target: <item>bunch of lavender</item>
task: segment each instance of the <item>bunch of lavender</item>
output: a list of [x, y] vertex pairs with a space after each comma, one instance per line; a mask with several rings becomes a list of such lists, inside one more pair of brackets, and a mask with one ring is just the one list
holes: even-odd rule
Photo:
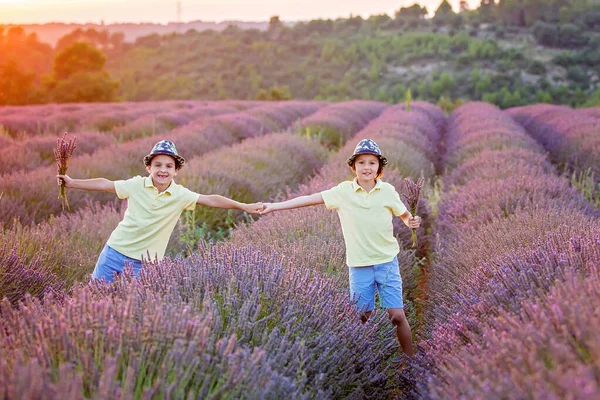
[[[410, 212], [413, 216], [417, 215], [417, 211], [418, 205], [420, 198], [422, 186], [424, 182], [424, 178], [422, 177], [417, 180], [417, 183], [413, 182], [411, 178], [404, 178], [404, 182], [406, 187], [406, 195], [404, 196], [408, 206]], [[413, 228], [411, 237], [412, 239], [412, 247], [415, 248], [417, 247], [417, 240], [416, 229]]]
[[[68, 164], [71, 157], [76, 146], [76, 137], [67, 138], [67, 133], [65, 132], [62, 138], [57, 138], [57, 145], [54, 154], [57, 165], [57, 170], [58, 174], [62, 175], [66, 174], [68, 168]], [[60, 188], [59, 197], [62, 201], [62, 208], [64, 212], [65, 206], [70, 210], [66, 194], [66, 189], [63, 181]]]

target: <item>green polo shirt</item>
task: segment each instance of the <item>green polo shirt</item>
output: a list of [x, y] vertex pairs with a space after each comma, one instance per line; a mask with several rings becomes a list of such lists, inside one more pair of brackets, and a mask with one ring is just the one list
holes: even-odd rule
[[328, 190], [321, 192], [325, 205], [329, 209], [334, 209], [338, 212], [346, 247], [347, 265], [355, 267], [375, 265], [391, 261], [399, 253], [399, 245], [393, 234], [392, 215], [400, 216], [407, 211], [396, 190], [392, 185], [378, 179], [374, 188], [368, 192], [355, 181], [346, 181]]
[[127, 180], [114, 181], [116, 193], [120, 199], [127, 199], [128, 203], [123, 219], [112, 233], [107, 242], [108, 246], [129, 257], [136, 259], [148, 258], [148, 251], [152, 259], [163, 259], [170, 236], [183, 210], [194, 210], [199, 195], [173, 181], [167, 189], [161, 193], [153, 184], [151, 177], [137, 176]]

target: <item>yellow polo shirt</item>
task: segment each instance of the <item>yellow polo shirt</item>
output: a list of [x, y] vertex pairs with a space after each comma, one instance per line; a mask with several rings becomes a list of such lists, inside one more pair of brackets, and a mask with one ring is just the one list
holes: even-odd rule
[[368, 193], [355, 181], [346, 181], [328, 190], [321, 192], [325, 205], [329, 209], [334, 209], [338, 211], [346, 247], [347, 265], [355, 267], [375, 265], [391, 261], [399, 253], [399, 245], [393, 234], [392, 214], [399, 216], [404, 214], [407, 210], [394, 187], [390, 184], [378, 179], [374, 188]]
[[199, 195], [173, 181], [165, 191], [160, 193], [154, 185], [150, 176], [143, 177], [137, 176], [127, 180], [114, 181], [117, 196], [121, 199], [128, 199], [128, 204], [123, 219], [114, 230], [107, 242], [108, 246], [129, 257], [136, 259], [147, 259], [148, 251], [152, 259], [163, 259], [170, 236], [183, 210], [194, 210]]

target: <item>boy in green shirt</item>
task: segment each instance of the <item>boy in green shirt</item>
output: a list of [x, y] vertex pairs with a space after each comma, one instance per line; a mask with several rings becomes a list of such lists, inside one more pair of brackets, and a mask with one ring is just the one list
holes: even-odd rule
[[249, 213], [259, 213], [263, 208], [262, 203], [247, 204], [238, 202], [219, 195], [205, 195], [196, 193], [178, 184], [173, 180], [186, 161], [178, 154], [175, 146], [170, 140], [162, 140], [157, 143], [152, 150], [143, 160], [149, 175], [145, 177], [138, 176], [125, 180], [111, 181], [105, 178], [83, 179], [73, 179], [66, 175], [57, 175], [58, 185], [64, 184], [68, 188], [115, 193], [121, 199], [127, 199], [128, 203], [123, 219], [113, 231], [99, 257], [91, 278], [112, 283], [115, 274], [122, 273], [125, 263], [133, 264], [134, 273], [137, 277], [142, 266], [141, 260], [149, 253], [152, 258], [163, 259], [168, 241], [177, 221], [184, 210], [193, 210], [197, 204], [205, 206], [227, 209], [240, 209]]
[[334, 209], [338, 211], [345, 243], [347, 263], [349, 267], [350, 294], [358, 309], [363, 313], [361, 320], [365, 323], [374, 309], [375, 291], [379, 292], [383, 307], [387, 308], [391, 321], [396, 327], [397, 338], [404, 352], [412, 357], [415, 352], [412, 343], [411, 331], [403, 309], [402, 285], [397, 258], [399, 246], [393, 234], [392, 215], [399, 216], [409, 228], [419, 228], [421, 217], [411, 215], [402, 202], [394, 187], [380, 179], [387, 161], [374, 141], [369, 139], [359, 141], [353, 154], [347, 161], [356, 177], [353, 181], [345, 181], [335, 187], [313, 195], [303, 196], [277, 203], [266, 203], [261, 215], [274, 211], [323, 204], [329, 209]]

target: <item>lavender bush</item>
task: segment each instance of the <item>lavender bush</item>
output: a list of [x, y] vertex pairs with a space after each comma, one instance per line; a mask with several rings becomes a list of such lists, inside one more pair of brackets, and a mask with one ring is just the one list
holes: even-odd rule
[[[93, 153], [74, 157], [70, 164], [71, 176], [75, 178], [99, 176], [114, 180], [123, 179], [133, 176], [146, 174], [143, 164], [141, 160], [158, 140], [165, 138], [173, 140], [181, 151], [182, 155], [188, 160], [221, 147], [231, 145], [248, 138], [265, 134], [263, 122], [251, 114], [253, 108], [235, 114], [201, 118], [174, 130], [166, 137], [148, 137], [106, 147]], [[2, 175], [0, 186], [0, 192], [4, 192], [3, 206], [0, 210], [0, 220], [9, 225], [15, 217], [26, 223], [43, 221], [51, 215], [60, 213], [60, 207], [56, 206], [53, 196], [56, 190], [55, 171], [50, 167], [43, 167], [29, 172], [19, 171]], [[75, 209], [82, 207], [89, 201], [98, 201], [104, 203], [114, 198], [112, 195], [82, 191], [72, 191], [70, 195], [70, 204]], [[313, 112], [314, 108], [297, 105], [299, 114]], [[114, 159], [116, 153], [119, 157], [119, 163], [106, 161]], [[271, 105], [277, 109], [279, 105]]]
[[[515, 108], [505, 111], [522, 124], [533, 137], [537, 140], [548, 150], [553, 161], [562, 166], [566, 166], [572, 171], [583, 171], [590, 169], [596, 176], [600, 175], [600, 119], [585, 112], [550, 105], [535, 105]], [[600, 177], [596, 180], [600, 184]]]
[[[427, 398], [552, 398], [598, 396], [597, 380], [589, 375], [581, 375], [576, 387], [558, 377], [571, 376], [594, 366], [590, 359], [570, 357], [565, 353], [572, 342], [569, 336], [557, 334], [548, 324], [541, 323], [549, 313], [541, 308], [551, 292], [562, 287], [575, 276], [591, 277], [596, 275], [600, 259], [600, 215], [568, 184], [568, 180], [557, 176], [556, 170], [545, 158], [542, 150], [509, 115], [492, 106], [479, 103], [467, 103], [456, 110], [450, 117], [446, 140], [448, 152], [446, 156], [448, 173], [444, 179], [438, 222], [435, 227], [438, 238], [436, 261], [429, 276], [430, 300], [424, 317], [427, 322], [429, 340], [423, 343], [422, 352], [408, 373], [419, 383], [416, 395]], [[543, 340], [530, 340], [532, 335]], [[554, 343], [549, 351], [548, 340]], [[578, 352], [581, 345], [572, 346]]]
[[381, 114], [388, 107], [383, 103], [368, 101], [360, 101], [356, 100], [347, 102], [335, 103], [321, 109], [314, 114], [297, 122], [296, 126], [296, 130], [309, 136], [317, 136], [322, 143], [331, 148], [339, 148], [356, 132], [363, 128], [367, 123]]

